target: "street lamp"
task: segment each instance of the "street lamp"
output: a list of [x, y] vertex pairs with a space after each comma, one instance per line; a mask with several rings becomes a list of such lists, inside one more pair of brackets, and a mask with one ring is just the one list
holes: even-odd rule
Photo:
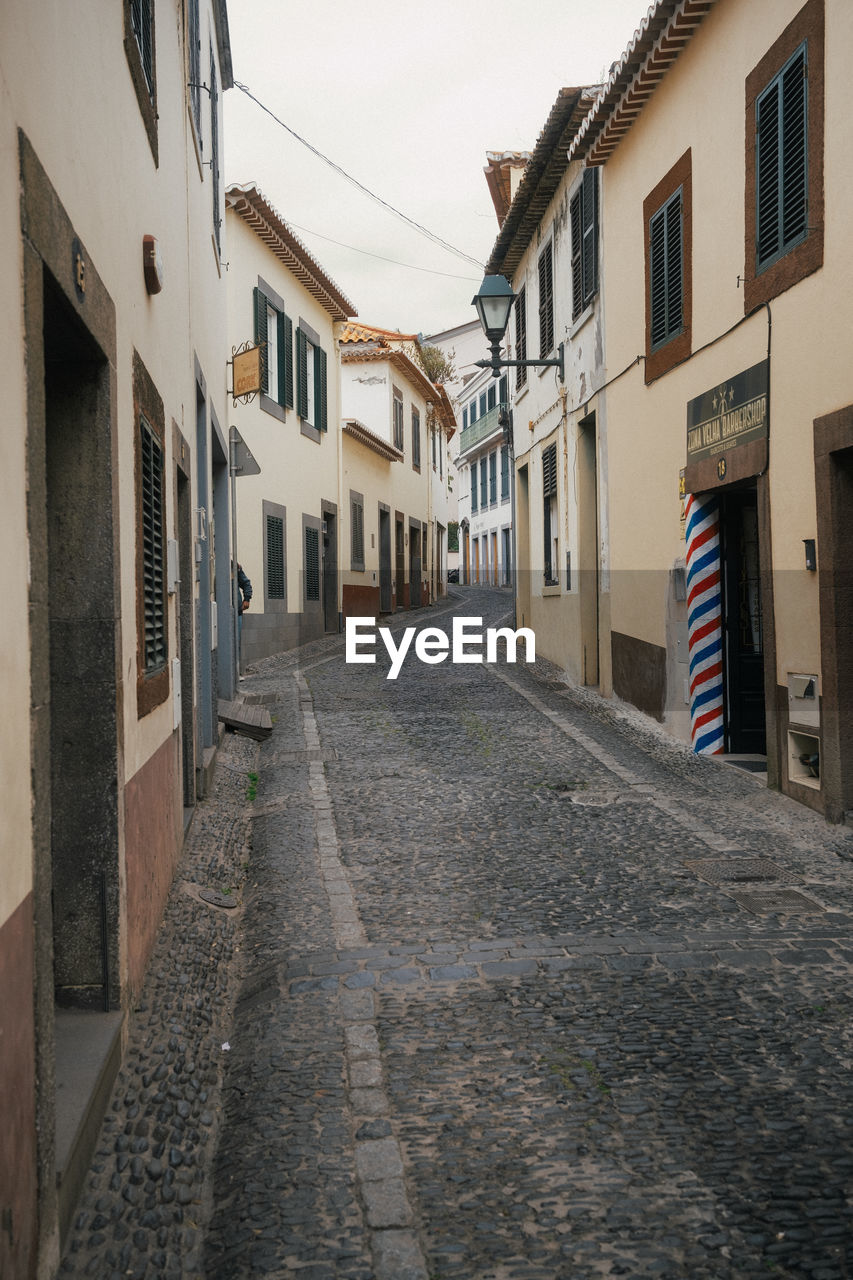
[[491, 354], [489, 359], [474, 362], [477, 367], [490, 368], [494, 376], [498, 378], [501, 367], [538, 367], [553, 366], [558, 369], [560, 381], [564, 383], [564, 343], [559, 343], [556, 358], [533, 360], [502, 360], [500, 350], [507, 326], [511, 310], [516, 297], [508, 281], [501, 275], [486, 275], [478, 292], [472, 300], [485, 335], [489, 343]]

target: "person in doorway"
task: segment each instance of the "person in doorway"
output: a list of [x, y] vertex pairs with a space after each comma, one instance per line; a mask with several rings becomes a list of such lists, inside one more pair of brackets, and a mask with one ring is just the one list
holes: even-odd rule
[[253, 591], [251, 582], [238, 562], [237, 567], [237, 582], [238, 590], [237, 594], [238, 604], [238, 661], [241, 660], [242, 615], [249, 607]]
[[253, 594], [252, 583], [243, 570], [239, 562], [237, 566], [238, 586], [238, 609], [240, 616], [248, 609]]

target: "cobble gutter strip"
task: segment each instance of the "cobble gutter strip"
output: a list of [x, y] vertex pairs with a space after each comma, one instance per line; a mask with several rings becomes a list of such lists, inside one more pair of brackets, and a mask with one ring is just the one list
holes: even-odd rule
[[[348, 1086], [355, 1131], [355, 1169], [374, 1256], [375, 1280], [428, 1280], [427, 1265], [413, 1227], [414, 1218], [405, 1183], [402, 1152], [388, 1119], [392, 1109], [383, 1083], [381, 1052], [376, 1026], [375, 998], [371, 989], [351, 990], [340, 989], [339, 1007], [343, 1025]], [[331, 975], [317, 979], [333, 989], [340, 985], [337, 975], [347, 974], [343, 981], [352, 986], [354, 956], [345, 954], [347, 948], [358, 948], [360, 953], [371, 952], [346, 870], [340, 859], [338, 842], [310, 690], [301, 669], [296, 675], [303, 732], [308, 752], [309, 787], [314, 811], [318, 858], [328, 899], [336, 942], [341, 955], [336, 963], [324, 958], [323, 963], [309, 965], [310, 972]], [[404, 973], [420, 977], [418, 971], [404, 968], [409, 948], [401, 947], [399, 956], [373, 956], [374, 965], [386, 964], [390, 969], [384, 976], [399, 979]], [[291, 992], [303, 991], [311, 980], [303, 978], [290, 983]]]

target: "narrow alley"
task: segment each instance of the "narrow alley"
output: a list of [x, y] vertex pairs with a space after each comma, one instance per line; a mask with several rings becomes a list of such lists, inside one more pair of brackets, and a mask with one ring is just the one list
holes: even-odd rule
[[[428, 666], [412, 659], [393, 682], [381, 647], [374, 666], [345, 664], [342, 636], [256, 663], [240, 686], [245, 699], [268, 707], [275, 727], [265, 744], [228, 736], [213, 796], [200, 807], [173, 893], [60, 1274], [229, 1278], [296, 1275], [302, 1280], [588, 1280], [598, 1277], [753, 1280], [770, 1275], [840, 1280], [853, 1274], [850, 935], [853, 912], [853, 845], [849, 834], [734, 768], [690, 752], [618, 706], [563, 684], [549, 663]], [[498, 589], [457, 588], [446, 605], [405, 619], [448, 630], [454, 614], [506, 625], [510, 596]]]

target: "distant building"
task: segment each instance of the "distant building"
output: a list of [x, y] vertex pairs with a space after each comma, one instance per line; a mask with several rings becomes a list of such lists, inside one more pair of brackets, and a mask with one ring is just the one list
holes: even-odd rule
[[237, 482], [238, 558], [253, 584], [252, 604], [242, 617], [241, 657], [244, 664], [311, 640], [327, 632], [337, 632], [341, 607], [341, 547], [347, 536], [340, 523], [349, 521], [349, 504], [342, 507], [340, 487], [341, 430], [338, 328], [355, 314], [355, 308], [255, 186], [230, 186], [225, 196], [229, 236], [229, 326], [232, 348], [263, 343], [261, 393], [233, 407], [232, 420], [260, 468], [260, 474], [240, 477]]

